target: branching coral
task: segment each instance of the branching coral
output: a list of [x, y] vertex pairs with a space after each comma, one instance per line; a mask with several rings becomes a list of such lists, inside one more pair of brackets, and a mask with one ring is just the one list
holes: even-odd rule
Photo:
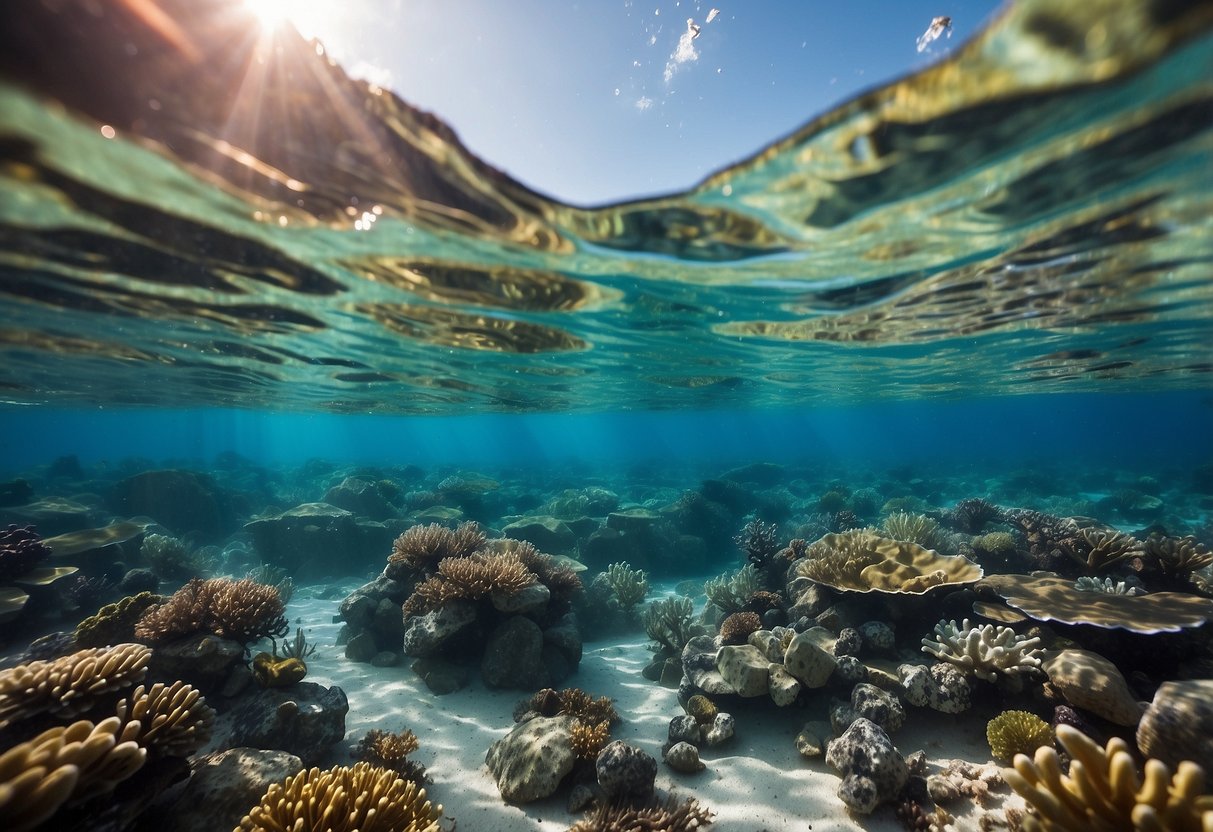
[[1031, 712], [1016, 710], [1009, 710], [1001, 713], [988, 722], [986, 732], [987, 740], [994, 758], [998, 760], [1011, 761], [1018, 754], [1032, 755], [1038, 747], [1051, 744], [1053, 739], [1053, 730], [1050, 724]]
[[417, 615], [438, 609], [455, 600], [479, 600], [493, 593], [512, 595], [538, 582], [537, 576], [526, 567], [516, 552], [478, 553], [465, 557], [445, 558], [438, 563], [437, 572], [419, 583], [404, 604], [404, 616]]
[[135, 635], [138, 640], [154, 644], [201, 632], [208, 632], [220, 637], [246, 644], [261, 638], [281, 636], [290, 630], [284, 616], [284, 607], [276, 588], [245, 579], [237, 581], [225, 577], [207, 580], [193, 579], [162, 604], [148, 609], [136, 624]]
[[35, 714], [47, 712], [63, 717], [73, 717], [95, 706], [99, 698], [143, 680], [152, 651], [144, 645], [129, 643], [109, 648], [90, 648], [50, 661], [35, 661], [0, 672], [0, 727]]
[[485, 547], [486, 537], [477, 523], [469, 521], [461, 524], [453, 530], [436, 523], [413, 526], [394, 540], [392, 552], [388, 559], [389, 565], [394, 566], [406, 565], [418, 569], [429, 570], [445, 558], [465, 558]]
[[994, 520], [1000, 519], [1003, 513], [999, 507], [981, 498], [967, 498], [958, 502], [955, 507], [948, 512], [947, 519], [958, 530], [971, 534], [979, 532], [985, 524]]
[[1019, 637], [1011, 628], [994, 625], [971, 626], [967, 618], [959, 628], [954, 621], [940, 621], [933, 630], [939, 641], [922, 638], [922, 651], [955, 665], [967, 673], [989, 682], [996, 681], [999, 675], [1010, 675], [1028, 672], [1040, 668], [1039, 638]]
[[933, 519], [924, 515], [901, 511], [892, 513], [883, 520], [882, 529], [886, 536], [895, 540], [913, 543], [929, 549], [935, 549], [944, 538], [938, 523]]
[[166, 597], [145, 591], [132, 596], [128, 596], [115, 603], [105, 605], [95, 614], [83, 620], [77, 627], [74, 634], [75, 644], [79, 647], [99, 647], [133, 641], [135, 626], [146, 610], [151, 607], [168, 601]]
[[169, 685], [157, 683], [148, 688], [141, 685], [117, 704], [117, 715], [124, 725], [123, 740], [132, 740], [162, 756], [186, 757], [195, 752], [210, 740], [215, 713], [206, 703], [200, 692], [181, 680]]
[[192, 549], [183, 540], [167, 535], [150, 533], [145, 536], [140, 549], [141, 556], [151, 569], [159, 576], [169, 579], [191, 579], [199, 577], [214, 568], [215, 563], [200, 552]]
[[877, 592], [922, 594], [938, 586], [962, 584], [978, 580], [983, 574], [980, 566], [961, 556], [946, 556], [916, 544], [882, 537], [866, 530], [855, 530], [846, 532], [826, 535], [808, 547], [805, 558], [796, 564], [796, 574], [837, 589], [859, 592]]
[[613, 701], [607, 697], [594, 698], [584, 691], [578, 688], [568, 688], [557, 693], [562, 705], [558, 713], [575, 716], [583, 722], [588, 723], [608, 722], [608, 724], [618, 722], [619, 718], [613, 706]]
[[1074, 583], [1074, 588], [1081, 591], [1123, 595], [1138, 595], [1143, 594], [1139, 588], [1128, 584], [1124, 581], [1116, 581], [1110, 577], [1105, 578], [1101, 581], [1100, 579], [1087, 576], [1078, 578]]
[[733, 540], [746, 556], [749, 563], [759, 567], [765, 565], [776, 553], [779, 549], [778, 528], [776, 524], [754, 519], [749, 522]]
[[656, 642], [676, 652], [680, 652], [693, 633], [692, 617], [693, 603], [689, 597], [672, 596], [649, 604], [644, 615], [644, 623], [647, 635]]
[[427, 798], [425, 789], [389, 770], [361, 762], [351, 767], [338, 766], [324, 771], [314, 768], [288, 778], [285, 782], [271, 785], [258, 806], [242, 819], [237, 829], [246, 832], [413, 832], [438, 832], [442, 807], [433, 805]]
[[582, 582], [576, 571], [568, 564], [576, 562], [568, 558], [560, 559], [540, 552], [531, 542], [504, 538], [489, 542], [486, 548], [494, 552], [507, 553], [515, 553], [526, 568], [536, 575], [537, 579], [550, 589], [553, 598], [567, 600], [582, 589]]
[[606, 721], [596, 722], [586, 722], [579, 719], [572, 724], [570, 731], [570, 743], [574, 752], [578, 759], [587, 760], [594, 760], [610, 740], [610, 723]]
[[1157, 570], [1164, 577], [1170, 579], [1182, 578], [1213, 563], [1213, 553], [1193, 536], [1178, 538], [1152, 534], [1145, 541], [1139, 571], [1147, 572]]
[[394, 771], [407, 779], [423, 784], [428, 780], [425, 766], [407, 757], [421, 746], [414, 732], [407, 729], [394, 733], [379, 729], [372, 729], [366, 734], [353, 751], [353, 756], [357, 760]]
[[1129, 559], [1140, 555], [1143, 550], [1143, 544], [1131, 536], [1118, 531], [1092, 528], [1083, 528], [1080, 533], [1088, 548], [1084, 560], [1080, 560], [1080, 565], [1092, 573], [1105, 571], [1116, 565]]
[[1180, 832], [1213, 828], [1213, 796], [1207, 792], [1204, 769], [1192, 762], [1181, 762], [1173, 777], [1170, 767], [1155, 758], [1145, 762], [1144, 778], [1139, 776], [1128, 743], [1116, 736], [1103, 749], [1076, 728], [1058, 724], [1055, 735], [1072, 759], [1068, 774], [1063, 774], [1058, 752], [1050, 746], [1039, 748], [1032, 759], [1024, 755], [1016, 756], [1013, 769], [1004, 770], [1004, 778], [1036, 813], [1023, 818], [1024, 832], [1089, 832], [1093, 830], [1141, 830], [1145, 832]]
[[751, 596], [763, 588], [760, 574], [753, 564], [748, 564], [733, 574], [723, 574], [707, 581], [704, 586], [704, 592], [710, 602], [727, 614], [742, 610]]
[[618, 562], [609, 565], [604, 574], [607, 583], [610, 587], [615, 599], [621, 608], [625, 610], [630, 610], [642, 601], [648, 592], [649, 586], [646, 573], [642, 570], [633, 570], [627, 562]]
[[654, 832], [690, 832], [712, 823], [713, 813], [703, 808], [693, 798], [680, 803], [671, 797], [667, 802], [656, 802], [643, 806], [634, 806], [624, 803], [614, 803], [600, 804], [592, 815], [570, 827], [569, 832]]

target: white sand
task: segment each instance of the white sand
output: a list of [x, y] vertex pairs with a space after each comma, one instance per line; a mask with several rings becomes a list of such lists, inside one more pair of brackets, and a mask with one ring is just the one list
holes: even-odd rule
[[[657, 788], [683, 798], [694, 797], [717, 814], [712, 829], [758, 832], [825, 832], [829, 830], [899, 830], [903, 828], [887, 806], [864, 818], [849, 815], [835, 794], [839, 777], [822, 759], [806, 760], [796, 750], [792, 740], [805, 721], [828, 719], [827, 715], [806, 709], [779, 709], [764, 699], [734, 710], [738, 735], [726, 745], [701, 750], [707, 769], [694, 775], [676, 773], [661, 762], [660, 752], [670, 718], [681, 714], [675, 692], [642, 678], [641, 671], [652, 655], [642, 632], [629, 638], [587, 643], [579, 671], [562, 684], [613, 698], [622, 720], [612, 735], [644, 749], [659, 761]], [[434, 782], [427, 788], [431, 799], [444, 805], [446, 830], [456, 821], [460, 832], [534, 830], [565, 830], [580, 817], [566, 812], [567, 787], [549, 799], [517, 807], [504, 803], [483, 761], [489, 745], [512, 729], [512, 709], [525, 692], [486, 690], [477, 674], [466, 688], [445, 696], [434, 696], [408, 667], [378, 668], [345, 660], [343, 648], [333, 646], [341, 624], [331, 622], [340, 601], [299, 598], [288, 609], [292, 627], [301, 626], [318, 653], [308, 660], [308, 681], [340, 686], [350, 699], [346, 740], [332, 748], [326, 764], [350, 764], [350, 751], [369, 728], [415, 731], [422, 746], [412, 757], [426, 765]], [[990, 758], [981, 722], [911, 708], [906, 725], [892, 738], [905, 755], [922, 747], [931, 761], [955, 757], [983, 763]], [[977, 829], [972, 802], [964, 798], [948, 809], [959, 816], [955, 829]]]

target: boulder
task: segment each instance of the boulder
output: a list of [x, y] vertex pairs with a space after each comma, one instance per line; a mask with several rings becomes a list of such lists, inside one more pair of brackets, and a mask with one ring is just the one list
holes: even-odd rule
[[153, 678], [179, 680], [187, 682], [205, 693], [210, 693], [221, 687], [235, 667], [242, 665], [244, 658], [244, 646], [237, 642], [223, 639], [211, 634], [202, 633], [184, 637], [155, 647], [148, 667]]
[[437, 610], [418, 616], [411, 616], [405, 620], [405, 632], [403, 638], [403, 650], [406, 655], [419, 658], [430, 656], [440, 651], [449, 641], [463, 635], [475, 625], [477, 620], [476, 606], [472, 603], [465, 601], [456, 601], [447, 604]]
[[1136, 736], [1137, 744], [1144, 754], [1161, 760], [1175, 770], [1181, 761], [1190, 760], [1202, 766], [1206, 772], [1213, 772], [1213, 680], [1209, 679], [1167, 681], [1160, 686], [1138, 725]]
[[1072, 648], [1063, 650], [1046, 652], [1041, 668], [1048, 676], [1050, 684], [1062, 694], [1070, 704], [1088, 711], [1116, 724], [1124, 726], [1136, 726], [1145, 707], [1133, 696], [1123, 675], [1113, 663], [1099, 654], [1086, 650]]
[[526, 803], [549, 796], [556, 791], [564, 777], [572, 771], [576, 759], [571, 743], [571, 729], [576, 720], [574, 716], [536, 717], [518, 725], [505, 736], [491, 745], [486, 756], [486, 763], [495, 780], [503, 799], [513, 803]]
[[235, 517], [229, 499], [210, 477], [192, 472], [171, 469], [142, 472], [117, 483], [109, 493], [109, 505], [113, 512], [127, 517], [141, 515], [150, 517], [169, 529], [178, 537], [193, 533], [200, 541], [216, 541], [231, 530]]
[[[172, 812], [174, 832], [211, 832], [216, 829], [236, 828], [250, 809], [258, 804], [270, 785], [281, 782], [303, 770], [303, 764], [299, 757], [282, 751], [240, 747], [208, 755], [198, 760], [187, 783], [181, 791], [176, 810]], [[203, 806], [205, 811], [196, 811]]]
[[795, 702], [801, 690], [801, 683], [786, 670], [783, 665], [771, 663], [769, 667], [769, 691], [772, 699], [777, 706], [785, 707]]
[[395, 507], [384, 497], [376, 483], [365, 479], [350, 477], [328, 490], [323, 498], [323, 502], [346, 510], [359, 517], [364, 517], [376, 520], [384, 520], [395, 517], [397, 513]]
[[710, 746], [717, 746], [727, 741], [733, 737], [735, 732], [735, 718], [728, 713], [720, 712], [715, 716], [711, 725], [703, 734], [705, 743]]
[[743, 645], [728, 645], [721, 648], [716, 659], [716, 666], [725, 682], [740, 696], [750, 698], [766, 695], [769, 688], [769, 671], [770, 663], [759, 649], [749, 644]]
[[551, 554], [572, 555], [576, 545], [576, 536], [563, 521], [553, 517], [544, 515], [535, 515], [521, 518], [502, 528], [502, 535], [513, 539], [528, 541], [536, 546], [540, 551]]
[[383, 562], [384, 552], [377, 539], [368, 545], [353, 513], [326, 503], [305, 503], [271, 517], [260, 518], [246, 523], [244, 528], [251, 534], [256, 552], [265, 563], [284, 568], [297, 580], [331, 574], [335, 563], [340, 565], [344, 572], [351, 574]]
[[825, 685], [833, 672], [837, 663], [835, 657], [818, 643], [830, 633], [819, 627], [814, 627], [809, 630], [799, 633], [790, 641], [784, 655], [784, 667], [808, 688], [819, 688]]
[[543, 661], [543, 633], [535, 622], [523, 616], [512, 616], [500, 624], [488, 637], [481, 664], [481, 675], [486, 685], [493, 688], [512, 688], [526, 690], [537, 690], [547, 686], [549, 675]]
[[665, 753], [664, 757], [666, 764], [676, 771], [684, 773], [696, 773], [705, 769], [705, 764], [700, 760], [698, 748], [689, 742], [681, 741], [673, 744]]
[[706, 694], [713, 695], [734, 694], [734, 689], [724, 679], [717, 668], [716, 657], [720, 647], [713, 637], [704, 635], [691, 638], [683, 648], [681, 659], [683, 672], [691, 684]]
[[641, 749], [616, 739], [601, 750], [596, 759], [595, 768], [599, 785], [608, 799], [614, 800], [645, 801], [652, 795], [657, 769], [656, 760]]
[[836, 793], [849, 809], [860, 814], [869, 814], [878, 806], [892, 801], [899, 795], [909, 778], [909, 769], [904, 759], [880, 727], [867, 719], [860, 718], [853, 722], [844, 734], [827, 744], [826, 762], [841, 773], [842, 780]]
[[337, 686], [326, 688], [318, 684], [304, 681], [284, 689], [265, 689], [257, 691], [235, 706], [230, 716], [232, 731], [230, 741], [232, 745], [284, 751], [299, 757], [305, 766], [315, 766], [323, 757], [330, 746], [345, 738], [345, 717], [349, 710], [348, 701], [343, 690]]
[[897, 697], [870, 684], [861, 683], [854, 686], [849, 703], [836, 703], [830, 710], [830, 718], [834, 733], [841, 734], [858, 718], [868, 719], [880, 727], [887, 733], [893, 733], [903, 725], [906, 711]]
[[668, 739], [670, 743], [679, 743], [684, 742], [698, 745], [701, 741], [701, 732], [700, 725], [694, 717], [689, 715], [681, 715], [671, 719], [668, 729]]

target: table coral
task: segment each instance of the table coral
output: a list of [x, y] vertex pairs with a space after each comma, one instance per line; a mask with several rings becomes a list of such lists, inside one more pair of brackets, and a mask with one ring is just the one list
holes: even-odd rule
[[981, 579], [983, 572], [981, 567], [961, 556], [947, 556], [913, 543], [889, 539], [865, 530], [855, 530], [826, 535], [808, 547], [805, 558], [797, 562], [794, 575], [808, 578], [836, 589], [858, 592], [871, 592], [923, 594], [938, 586], [964, 584]]
[[1018, 636], [1011, 628], [989, 624], [973, 627], [966, 618], [958, 628], [955, 621], [940, 621], [934, 629], [938, 642], [926, 637], [922, 639], [922, 651], [959, 667], [967, 673], [989, 682], [994, 682], [1001, 675], [1010, 675], [1028, 672], [1039, 668], [1041, 663], [1039, 644], [1041, 639]]
[[1003, 771], [1005, 779], [1036, 813], [1022, 819], [1025, 832], [1087, 832], [1094, 829], [1123, 830], [1197, 830], [1213, 828], [1213, 795], [1206, 790], [1205, 772], [1197, 763], [1181, 762], [1174, 774], [1166, 764], [1154, 758], [1146, 761], [1143, 776], [1139, 776], [1130, 747], [1123, 739], [1114, 736], [1103, 749], [1080, 731], [1068, 725], [1058, 725], [1055, 736], [1072, 759], [1068, 774], [1063, 774], [1059, 754], [1052, 746], [1038, 748], [1033, 759], [1021, 754], [1014, 759], [1014, 768]]

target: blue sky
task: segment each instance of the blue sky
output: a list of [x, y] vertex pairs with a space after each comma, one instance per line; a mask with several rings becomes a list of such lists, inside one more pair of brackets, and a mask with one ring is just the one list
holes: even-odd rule
[[[300, 29], [321, 37], [349, 70], [382, 81], [411, 103], [436, 113], [453, 126], [472, 151], [534, 188], [572, 203], [588, 204], [686, 188], [714, 170], [746, 156], [859, 91], [939, 60], [977, 31], [999, 6], [994, 0], [801, 0], [719, 0], [715, 3], [690, 0], [497, 0], [353, 0], [344, 4], [323, 3], [310, 21], [301, 15]], [[914, 43], [936, 15], [952, 16], [953, 33], [919, 54]], [[689, 17], [702, 27], [693, 43], [697, 59], [670, 64]], [[714, 6], [721, 14], [709, 25], [704, 20]]]

